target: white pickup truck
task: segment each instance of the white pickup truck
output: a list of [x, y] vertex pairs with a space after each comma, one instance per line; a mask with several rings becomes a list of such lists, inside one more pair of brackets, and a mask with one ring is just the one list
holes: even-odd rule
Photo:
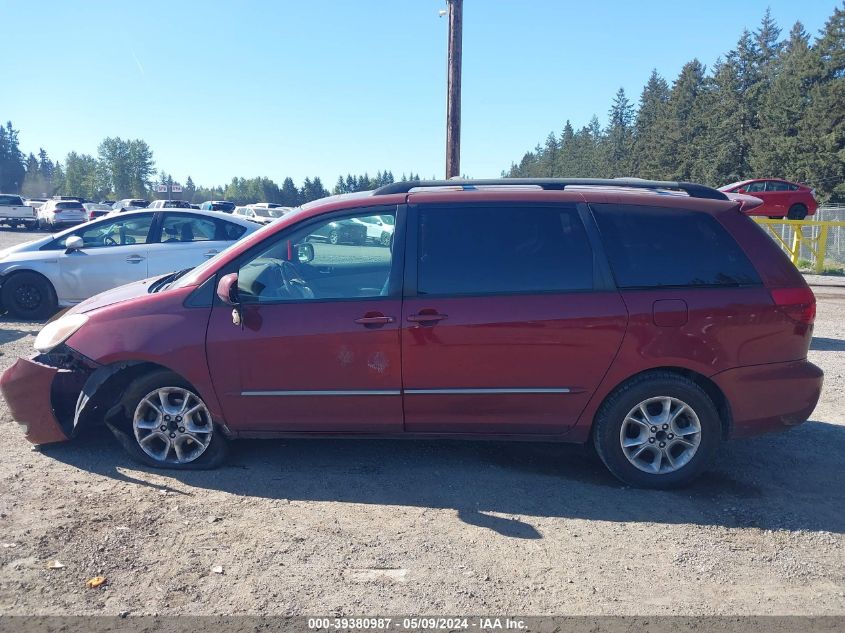
[[22, 226], [31, 230], [37, 228], [37, 219], [34, 207], [25, 205], [21, 197], [14, 194], [0, 194], [0, 225], [7, 225], [12, 228]]

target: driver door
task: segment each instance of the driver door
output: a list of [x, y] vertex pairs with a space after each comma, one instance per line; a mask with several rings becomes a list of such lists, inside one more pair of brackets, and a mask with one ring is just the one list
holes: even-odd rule
[[[272, 236], [244, 255], [230, 272], [239, 272], [241, 325], [233, 323], [233, 308], [218, 302], [213, 306], [207, 334], [207, 355], [214, 385], [228, 425], [236, 432], [371, 433], [398, 433], [403, 431], [399, 320], [401, 312], [401, 258], [396, 249], [370, 245], [355, 240], [334, 244], [322, 238], [329, 224], [374, 214], [370, 208], [359, 213], [323, 216]], [[378, 210], [396, 216], [396, 207]]]
[[60, 283], [63, 297], [69, 301], [75, 303], [112, 288], [146, 278], [148, 269], [147, 240], [154, 217], [154, 213], [142, 213], [84, 224], [71, 234], [82, 238], [84, 245], [82, 249], [59, 255]]

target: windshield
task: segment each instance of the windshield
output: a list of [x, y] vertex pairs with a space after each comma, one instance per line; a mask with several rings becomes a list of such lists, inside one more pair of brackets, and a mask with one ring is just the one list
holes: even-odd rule
[[282, 216], [282, 213], [275, 209], [259, 208], [254, 208], [254, 214], [261, 217], [270, 218], [277, 218]]

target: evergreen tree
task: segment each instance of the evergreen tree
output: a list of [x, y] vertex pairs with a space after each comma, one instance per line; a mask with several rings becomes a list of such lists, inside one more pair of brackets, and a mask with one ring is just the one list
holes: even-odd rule
[[625, 176], [629, 174], [630, 158], [633, 136], [634, 106], [627, 97], [623, 88], [619, 88], [609, 112], [609, 123], [606, 134], [607, 158], [607, 176], [612, 177]]
[[294, 207], [299, 206], [301, 203], [299, 192], [296, 187], [293, 181], [289, 176], [283, 182], [280, 194], [280, 203], [285, 206]]
[[759, 120], [760, 126], [751, 149], [750, 162], [752, 173], [761, 177], [778, 175], [792, 180], [805, 181], [811, 178], [812, 149], [801, 137], [801, 125], [807, 113], [811, 86], [820, 73], [820, 61], [811, 49], [809, 36], [799, 21], [793, 27], [785, 46], [781, 47], [777, 58], [773, 64], [775, 70], [773, 82], [761, 105]]
[[654, 69], [641, 94], [634, 129], [630, 173], [639, 177], [661, 179], [667, 178], [671, 168], [671, 159], [666, 142], [665, 125], [668, 116], [669, 90], [668, 84]]
[[845, 3], [836, 9], [829, 19], [812, 49], [818, 69], [814, 77], [811, 70], [811, 81], [806, 112], [799, 125], [799, 136], [813, 151], [804, 158], [810, 182], [824, 197], [833, 196], [837, 199], [845, 199]]

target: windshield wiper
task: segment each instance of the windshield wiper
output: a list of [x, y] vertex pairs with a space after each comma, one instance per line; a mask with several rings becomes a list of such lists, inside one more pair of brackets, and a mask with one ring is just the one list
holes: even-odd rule
[[168, 288], [172, 283], [192, 270], [194, 269], [191, 267], [172, 273], [161, 278], [152, 284], [150, 288], [150, 293], [155, 293], [160, 292]]

